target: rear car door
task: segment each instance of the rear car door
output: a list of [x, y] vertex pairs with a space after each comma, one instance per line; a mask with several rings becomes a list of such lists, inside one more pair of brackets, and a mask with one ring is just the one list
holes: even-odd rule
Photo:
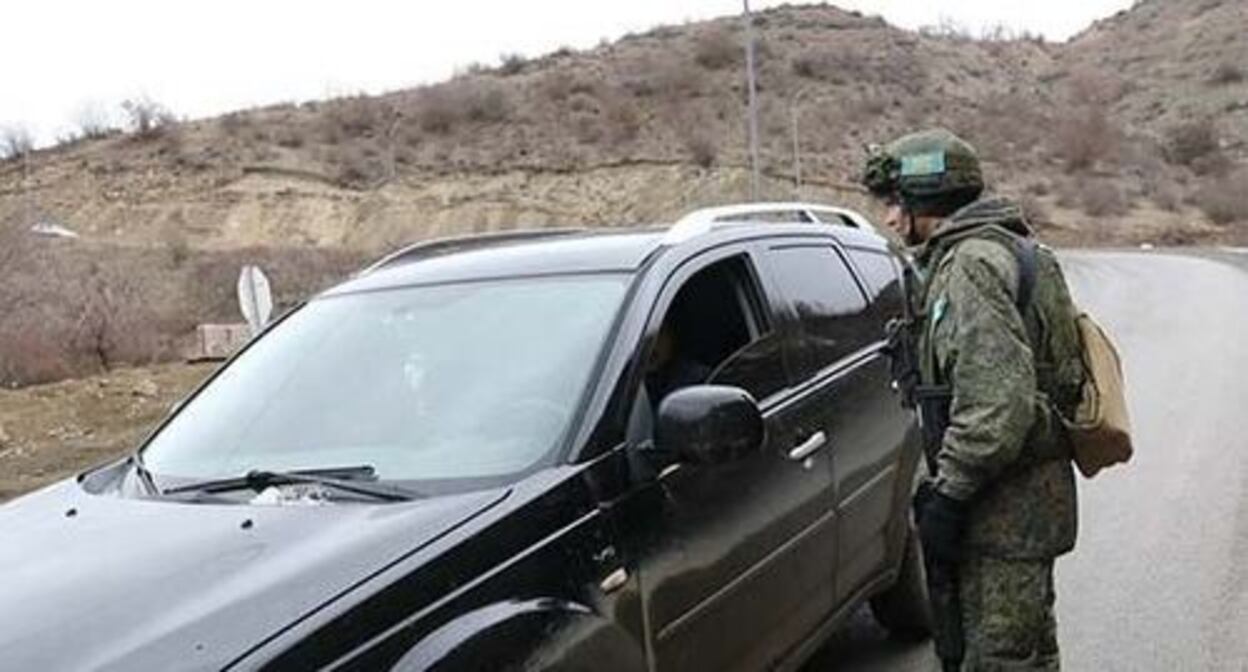
[[[890, 317], [900, 314], [900, 302], [893, 302], [895, 286], [871, 286], [869, 294], [849, 264], [849, 253], [830, 238], [794, 238], [769, 244], [767, 252], [769, 275], [787, 301], [799, 327], [793, 366], [801, 401], [795, 416], [801, 435], [816, 434], [824, 436], [829, 459], [824, 462], [834, 483], [837, 561], [827, 571], [835, 574], [837, 605], [857, 597], [885, 570], [892, 556], [902, 489], [902, 452], [913, 439], [910, 420], [890, 390], [890, 363], [884, 351], [885, 324]], [[874, 271], [892, 268], [890, 256], [868, 257]]]
[[[835, 558], [831, 470], [826, 455], [816, 454], [796, 460], [789, 457], [800, 437], [793, 432], [793, 394], [783, 356], [789, 327], [773, 313], [755, 270], [754, 258], [744, 246], [718, 250], [698, 258], [670, 278], [648, 330], [654, 339], [667, 318], [683, 314], [692, 331], [676, 338], [712, 369], [705, 382], [741, 387], [752, 393], [764, 411], [768, 437], [762, 451], [734, 463], [713, 466], [667, 465], [651, 489], [653, 505], [637, 524], [649, 526], [654, 543], [638, 562], [653, 659], [658, 670], [760, 670], [785, 654], [820, 623], [832, 609], [833, 587], [828, 569]], [[743, 323], [748, 335], [744, 344], [713, 344], [716, 334], [740, 332]]]

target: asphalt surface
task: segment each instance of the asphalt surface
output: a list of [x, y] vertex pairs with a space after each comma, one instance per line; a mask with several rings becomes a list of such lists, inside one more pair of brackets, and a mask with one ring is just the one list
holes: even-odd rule
[[[1137, 453], [1131, 464], [1080, 483], [1081, 529], [1076, 551], [1058, 561], [1058, 619], [1065, 671], [1248, 671], [1248, 251], [1223, 250], [1203, 253], [1127, 252], [1066, 253], [1062, 258], [1077, 301], [1109, 328], [1124, 357]], [[863, 609], [805, 668], [805, 672], [929, 671], [938, 669], [929, 645], [890, 641]]]

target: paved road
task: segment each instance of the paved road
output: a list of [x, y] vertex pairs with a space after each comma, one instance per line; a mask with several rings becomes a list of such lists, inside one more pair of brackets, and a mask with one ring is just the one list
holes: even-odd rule
[[[1118, 340], [1126, 365], [1137, 448], [1137, 457], [1130, 466], [1080, 484], [1081, 528], [1078, 549], [1058, 563], [1059, 629], [1066, 671], [1248, 671], [1248, 253], [1228, 251], [1198, 256], [1155, 253], [1070, 253], [1063, 259], [1078, 302], [1100, 318]], [[928, 671], [937, 669], [928, 645], [904, 645], [890, 640], [862, 612], [806, 667], [806, 672]]]

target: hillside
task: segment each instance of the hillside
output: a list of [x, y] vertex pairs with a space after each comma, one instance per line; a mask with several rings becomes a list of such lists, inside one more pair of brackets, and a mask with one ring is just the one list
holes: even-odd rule
[[[212, 119], [167, 124], [159, 113], [145, 129], [103, 133], [0, 163], [0, 312], [0, 384], [20, 384], [117, 366], [174, 358], [194, 322], [233, 319], [231, 277], [241, 262], [264, 262], [287, 303], [399, 243], [449, 233], [561, 225], [611, 226], [672, 220], [691, 208], [747, 199], [741, 20], [730, 18], [652, 30], [586, 51], [562, 50], [531, 61], [511, 56], [495, 67], [474, 66], [448, 82], [386, 94], [241, 111]], [[1023, 197], [1047, 241], [1063, 244], [1230, 244], [1248, 239], [1248, 101], [1247, 9], [1241, 0], [1146, 0], [1061, 45], [1002, 34], [979, 40], [950, 30], [915, 33], [827, 5], [786, 6], [757, 14], [764, 198], [833, 201], [870, 209], [854, 182], [865, 146], [922, 126], [946, 125], [980, 146], [996, 190]], [[81, 234], [80, 241], [45, 241], [25, 234], [32, 221], [61, 225]], [[795, 195], [792, 118], [798, 118], [805, 187]]]

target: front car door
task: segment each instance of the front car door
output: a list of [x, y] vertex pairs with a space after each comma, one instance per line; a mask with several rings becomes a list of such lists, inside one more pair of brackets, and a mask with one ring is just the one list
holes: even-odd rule
[[[747, 246], [730, 246], [699, 256], [676, 271], [663, 290], [648, 327], [648, 342], [654, 342], [668, 319], [692, 310], [690, 324], [708, 327], [704, 333], [688, 333], [676, 338], [700, 356], [723, 358], [699, 363], [711, 367], [706, 382], [742, 387], [758, 399], [767, 423], [767, 443], [760, 452], [734, 463], [715, 466], [682, 465], [651, 454], [658, 477], [634, 496], [629, 525], [646, 527], [651, 541], [637, 561], [652, 660], [657, 670], [755, 670], [773, 663], [818, 626], [830, 611], [834, 596], [829, 569], [835, 561], [832, 480], [828, 454], [815, 449], [795, 460], [789, 454], [806, 439], [795, 431], [793, 420], [797, 407], [783, 356], [791, 325], [773, 311]], [[743, 343], [709, 343], [718, 334], [737, 334], [744, 328]], [[658, 407], [642, 393], [641, 405]]]

